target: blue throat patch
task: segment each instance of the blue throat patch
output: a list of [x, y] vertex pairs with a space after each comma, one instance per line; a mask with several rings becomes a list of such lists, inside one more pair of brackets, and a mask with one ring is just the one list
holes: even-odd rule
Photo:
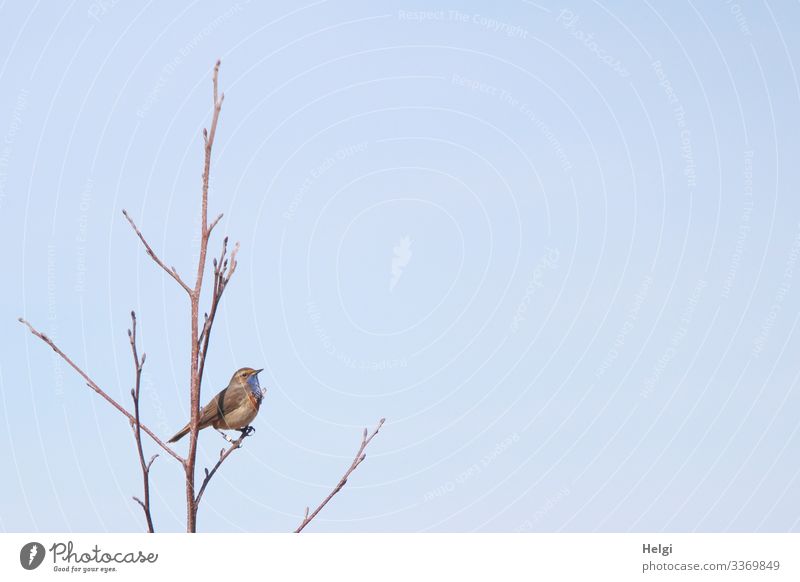
[[255, 396], [260, 403], [262, 396], [261, 386], [260, 386], [257, 375], [253, 375], [248, 378], [247, 383], [248, 387]]

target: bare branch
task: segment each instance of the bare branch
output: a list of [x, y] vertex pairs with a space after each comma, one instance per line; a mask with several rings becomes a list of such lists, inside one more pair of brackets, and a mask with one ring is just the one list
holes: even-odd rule
[[143, 244], [148, 255], [164, 270], [175, 279], [184, 290], [191, 295], [192, 291], [179, 275], [174, 267], [167, 267], [165, 263], [156, 255], [143, 235], [132, 219], [128, 214], [126, 210], [123, 209], [123, 214]]
[[137, 324], [135, 312], [131, 310], [131, 317], [132, 325], [128, 332], [135, 369], [135, 385], [131, 392], [134, 405], [134, 412], [135, 422], [131, 423], [139, 457], [143, 481], [143, 491], [144, 501], [137, 499], [144, 512], [149, 533], [154, 533], [154, 528], [150, 506], [150, 497], [149, 474], [151, 466], [157, 455], [153, 456], [148, 464], [145, 460], [141, 438], [141, 429], [139, 409], [139, 401], [141, 381], [141, 374], [146, 357], [144, 353], [139, 359], [136, 341]]
[[371, 441], [378, 433], [386, 418], [382, 418], [372, 433], [368, 435], [367, 429], [365, 427], [362, 437], [361, 444], [354, 458], [353, 462], [334, 488], [312, 513], [309, 514], [307, 506], [304, 518], [294, 533], [300, 533], [316, 516], [325, 506], [345, 485], [349, 477], [353, 472], [364, 460], [366, 456], [364, 451]]
[[224, 95], [218, 95], [218, 82], [220, 63], [219, 59], [215, 65], [213, 73], [213, 111], [210, 130], [203, 130], [204, 146], [204, 165], [202, 177], [200, 245], [195, 286], [189, 293], [191, 302], [191, 349], [190, 402], [191, 410], [189, 451], [185, 462], [187, 517], [187, 531], [192, 532], [196, 531], [197, 499], [194, 486], [200, 411], [200, 396], [208, 343], [216, 309], [221, 294], [215, 282], [215, 290], [209, 315], [204, 323], [202, 333], [199, 329], [199, 306], [206, 264], [208, 243], [211, 232], [221, 218], [219, 217], [208, 223], [208, 198], [212, 150]]
[[48, 336], [34, 328], [28, 321], [23, 318], [17, 318], [21, 323], [28, 327], [29, 331], [47, 344], [71, 367], [85, 380], [87, 385], [128, 418], [130, 422], [138, 424], [157, 444], [179, 462], [183, 463], [185, 460], [176, 453], [160, 439], [145, 425], [137, 422], [136, 418], [106, 393], [51, 340]]
[[228, 449], [222, 449], [220, 452], [220, 457], [212, 469], [205, 468], [205, 477], [195, 500], [195, 505], [199, 506], [200, 501], [209, 482], [221, 465], [231, 454], [235, 450], [241, 447], [244, 439], [250, 434], [244, 431], [238, 440], [233, 441]]
[[200, 351], [200, 358], [201, 368], [205, 353], [204, 355], [202, 348], [204, 344], [207, 345], [210, 332], [216, 313], [216, 309], [222, 294], [220, 287], [221, 282], [220, 271], [220, 266], [225, 260], [228, 239], [226, 236], [223, 240], [222, 249], [219, 259], [213, 258], [213, 265], [214, 285], [211, 302], [210, 313], [204, 313], [204, 323], [203, 328], [197, 340]]
[[198, 338], [198, 347], [199, 351], [198, 360], [199, 374], [202, 379], [210, 338], [210, 334], [221, 299], [227, 285], [235, 270], [237, 264], [236, 257], [239, 247], [239, 242], [235, 244], [229, 259], [227, 257], [227, 250], [228, 238], [224, 237], [222, 245], [222, 249], [219, 258], [213, 260], [213, 266], [214, 284], [211, 301], [210, 312], [205, 314], [203, 327]]
[[[202, 183], [201, 214], [201, 256], [199, 261], [195, 293], [199, 295], [199, 291], [202, 284], [203, 273], [205, 266], [205, 256], [203, 252], [207, 246], [208, 236], [213, 226], [209, 228], [207, 217], [207, 206], [210, 177], [211, 155], [224, 96], [218, 99], [218, 78], [221, 61], [218, 60], [215, 65], [213, 75], [213, 111], [210, 129], [203, 132], [205, 150]], [[212, 222], [214, 226], [219, 218]]]

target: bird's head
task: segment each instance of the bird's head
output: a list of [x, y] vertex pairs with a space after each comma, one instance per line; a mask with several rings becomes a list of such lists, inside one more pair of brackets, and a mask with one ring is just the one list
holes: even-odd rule
[[238, 370], [234, 375], [231, 382], [238, 382], [244, 385], [248, 385], [255, 392], [260, 392], [260, 386], [258, 380], [258, 374], [264, 369], [256, 369], [245, 367]]

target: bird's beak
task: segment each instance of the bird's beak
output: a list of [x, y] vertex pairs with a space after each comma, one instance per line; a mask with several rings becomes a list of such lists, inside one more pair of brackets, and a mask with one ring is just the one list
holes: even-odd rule
[[252, 375], [258, 375], [262, 370], [263, 372], [263, 367], [262, 369], [255, 370]]

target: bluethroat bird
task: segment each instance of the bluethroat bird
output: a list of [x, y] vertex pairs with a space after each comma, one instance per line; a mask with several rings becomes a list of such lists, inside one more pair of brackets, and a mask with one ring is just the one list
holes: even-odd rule
[[[258, 379], [258, 374], [263, 370], [244, 367], [234, 373], [227, 387], [222, 390], [206, 405], [201, 409], [198, 427], [202, 429], [212, 426], [218, 430], [241, 430], [243, 435], [248, 434], [254, 430], [250, 425], [258, 413], [263, 395]], [[168, 442], [173, 444], [190, 432], [190, 422], [171, 438]]]

